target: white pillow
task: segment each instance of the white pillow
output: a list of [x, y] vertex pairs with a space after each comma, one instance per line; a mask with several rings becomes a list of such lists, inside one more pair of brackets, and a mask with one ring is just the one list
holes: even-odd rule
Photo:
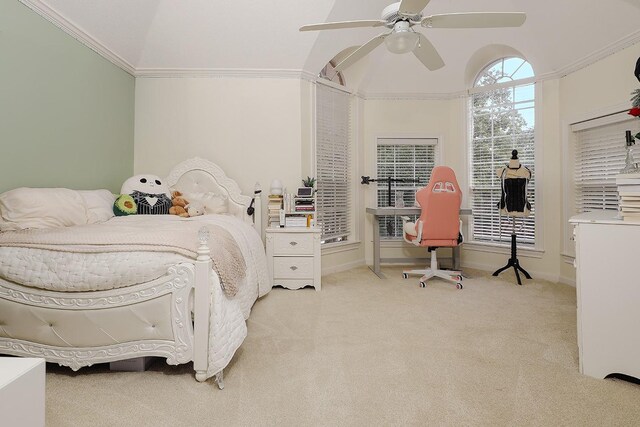
[[184, 194], [183, 196], [189, 203], [198, 202], [204, 206], [204, 210], [206, 214], [224, 214], [228, 212], [228, 197], [225, 195], [217, 194], [213, 192], [206, 192], [204, 193], [192, 193]]
[[88, 220], [87, 208], [83, 199], [77, 191], [64, 188], [27, 188], [23, 187], [0, 194], [0, 231], [12, 231], [30, 228], [45, 228], [60, 227], [87, 224]]
[[104, 222], [114, 217], [113, 206], [117, 197], [108, 190], [102, 189], [100, 190], [79, 190], [78, 192], [84, 200], [87, 210], [89, 224]]

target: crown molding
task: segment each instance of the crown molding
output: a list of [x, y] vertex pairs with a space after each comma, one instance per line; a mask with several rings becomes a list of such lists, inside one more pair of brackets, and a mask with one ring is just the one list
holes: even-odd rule
[[194, 68], [190, 69], [174, 68], [139, 68], [135, 70], [135, 77], [146, 78], [265, 78], [298, 79], [315, 81], [316, 77], [313, 74], [303, 70], [287, 69], [254, 69]]
[[636, 30], [636, 31], [614, 42], [609, 44], [602, 48], [560, 69], [554, 73], [549, 73], [554, 77], [549, 77], [546, 75], [541, 76], [542, 79], [551, 78], [561, 78], [587, 67], [607, 57], [625, 49], [639, 42], [640, 42], [640, 30]]
[[24, 5], [51, 23], [101, 56], [131, 75], [135, 75], [135, 67], [123, 58], [90, 35], [80, 27], [60, 14], [41, 0], [18, 0]]
[[396, 93], [392, 92], [372, 93], [363, 92], [361, 93], [364, 100], [404, 100], [411, 101], [409, 100], [427, 101], [444, 101], [464, 97], [468, 95], [468, 91], [461, 91], [449, 93]]

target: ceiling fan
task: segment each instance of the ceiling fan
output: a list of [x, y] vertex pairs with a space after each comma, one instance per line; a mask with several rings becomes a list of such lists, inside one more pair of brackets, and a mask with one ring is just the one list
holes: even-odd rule
[[422, 11], [431, 0], [403, 0], [384, 7], [380, 20], [363, 20], [334, 22], [305, 25], [301, 27], [299, 31], [308, 31], [364, 27], [385, 27], [391, 30], [373, 38], [361, 46], [335, 66], [335, 72], [346, 69], [365, 56], [377, 47], [384, 41], [389, 51], [396, 53], [403, 53], [412, 52], [431, 71], [444, 67], [444, 62], [435, 48], [423, 34], [415, 31], [412, 27], [418, 24], [426, 28], [480, 28], [517, 27], [522, 25], [526, 19], [526, 14], [517, 12], [485, 12], [453, 13], [423, 16]]

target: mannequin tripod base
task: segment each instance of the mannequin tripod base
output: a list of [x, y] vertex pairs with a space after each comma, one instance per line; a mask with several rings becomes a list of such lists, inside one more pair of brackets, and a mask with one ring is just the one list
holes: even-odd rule
[[519, 273], [520, 270], [528, 280], [532, 278], [527, 271], [522, 268], [519, 263], [517, 256], [516, 238], [516, 234], [511, 234], [511, 257], [505, 266], [497, 270], [493, 274], [493, 276], [498, 276], [502, 272], [506, 270], [511, 267], [513, 267], [517, 280], [518, 285], [522, 285], [521, 279]]

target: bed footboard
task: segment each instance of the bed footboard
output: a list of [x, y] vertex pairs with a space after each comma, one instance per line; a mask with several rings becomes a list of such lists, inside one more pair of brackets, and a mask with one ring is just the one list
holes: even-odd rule
[[0, 279], [0, 353], [20, 356], [39, 357], [77, 370], [84, 366], [144, 356], [158, 356], [166, 358], [168, 364], [182, 364], [194, 359], [194, 329], [191, 319], [190, 295], [193, 291], [198, 264], [183, 263], [169, 268], [167, 275], [151, 282], [120, 289], [105, 291], [70, 293], [46, 291], [18, 285]]

